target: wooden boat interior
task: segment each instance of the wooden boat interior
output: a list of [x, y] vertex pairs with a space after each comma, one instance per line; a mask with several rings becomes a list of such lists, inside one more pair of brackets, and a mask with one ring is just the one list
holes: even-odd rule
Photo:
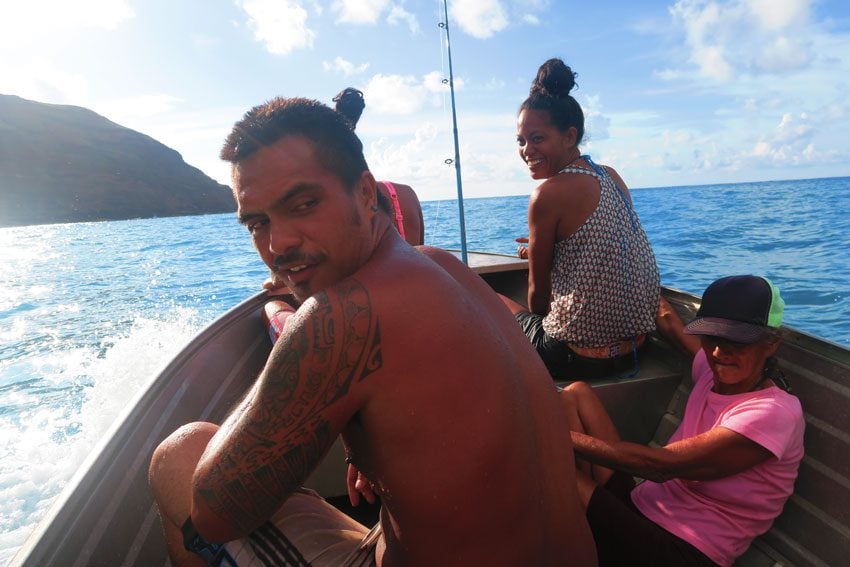
[[[230, 310], [198, 335], [140, 392], [82, 467], [13, 560], [12, 565], [44, 566], [51, 565], [168, 565], [160, 524], [146, 480], [149, 457], [158, 443], [179, 426], [195, 420], [222, 421], [264, 366], [271, 345], [259, 316], [264, 297], [260, 293]], [[807, 422], [806, 453], [793, 496], [771, 530], [758, 539], [737, 564], [744, 565], [842, 565], [850, 553], [850, 350], [791, 329], [783, 329], [784, 342], [779, 353], [781, 366], [803, 404]], [[624, 438], [635, 442], [663, 444], [680, 421], [690, 387], [690, 361], [657, 336], [651, 336], [640, 354], [638, 374], [612, 377], [593, 383]], [[527, 263], [516, 258], [496, 254], [470, 253], [470, 265], [496, 290], [525, 304], [527, 284]], [[339, 441], [306, 484], [335, 502], [345, 502], [344, 456]], [[686, 320], [696, 311], [698, 299], [685, 293], [665, 289], [664, 294]]]

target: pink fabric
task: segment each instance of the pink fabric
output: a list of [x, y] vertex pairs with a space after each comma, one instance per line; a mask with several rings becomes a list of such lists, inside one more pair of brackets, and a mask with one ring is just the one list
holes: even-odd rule
[[670, 442], [692, 437], [716, 427], [724, 427], [741, 434], [766, 448], [776, 456], [748, 470], [723, 479], [708, 481], [689, 481], [677, 479], [662, 483], [644, 482], [632, 492], [633, 502], [644, 515], [668, 531], [692, 544], [720, 565], [729, 565], [745, 551], [755, 537], [767, 531], [792, 492], [803, 450], [804, 420], [799, 400], [775, 386], [752, 392], [733, 395], [722, 395], [712, 392], [713, 376], [704, 352], [700, 351], [696, 356], [693, 365], [694, 388], [688, 400], [683, 420]]
[[286, 310], [279, 310], [271, 316], [268, 327], [270, 339], [273, 344], [277, 341], [283, 330], [285, 321], [292, 313], [292, 311]]
[[383, 184], [387, 189], [394, 207], [395, 213], [395, 218], [397, 229], [401, 237], [404, 239], [406, 238], [403, 221], [403, 216], [398, 198], [397, 192], [392, 183], [388, 181], [382, 181]]

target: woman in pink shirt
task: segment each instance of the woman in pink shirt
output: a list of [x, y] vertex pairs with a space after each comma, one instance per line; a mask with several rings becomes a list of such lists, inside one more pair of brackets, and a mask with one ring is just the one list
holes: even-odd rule
[[[694, 384], [681, 424], [665, 447], [653, 448], [621, 440], [604, 407], [588, 385], [576, 381], [561, 393], [571, 421], [571, 436], [583, 473], [579, 479], [579, 490], [596, 543], [601, 565], [630, 564], [675, 565], [731, 565], [757, 536], [767, 531], [792, 492], [803, 450], [804, 419], [799, 400], [788, 392], [787, 384], [772, 360], [780, 341], [778, 333], [784, 304], [776, 287], [768, 279], [754, 276], [731, 276], [716, 281], [707, 288], [695, 320], [684, 327], [675, 312], [663, 299], [658, 316], [658, 329], [695, 355], [692, 372]], [[633, 477], [647, 479], [635, 488]]]

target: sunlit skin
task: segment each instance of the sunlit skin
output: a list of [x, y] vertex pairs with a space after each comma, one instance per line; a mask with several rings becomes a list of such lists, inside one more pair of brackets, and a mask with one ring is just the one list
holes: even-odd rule
[[714, 336], [700, 336], [700, 343], [714, 376], [714, 384], [713, 391], [726, 395], [736, 394], [750, 391], [759, 386], [767, 359], [775, 353], [779, 345], [779, 339], [764, 340], [751, 344], [738, 343]]
[[550, 122], [549, 112], [525, 109], [520, 112], [517, 121], [517, 141], [520, 158], [527, 164], [532, 179], [546, 179], [555, 175], [568, 164], [579, 156], [580, 152], [576, 144], [577, 130], [573, 126], [562, 132]]
[[350, 191], [341, 181], [318, 162], [311, 143], [301, 136], [289, 136], [259, 150], [234, 168], [233, 185], [238, 207], [239, 221], [250, 231], [254, 245], [263, 261], [270, 269], [274, 286], [286, 286], [300, 302], [322, 289], [352, 274], [365, 263], [373, 247], [370, 218], [375, 214], [371, 207], [376, 203], [374, 178], [367, 170]]
[[[194, 423], [177, 431], [157, 448], [151, 462], [151, 482], [161, 512], [172, 557], [186, 555], [179, 529], [188, 514], [201, 535], [215, 542], [240, 538], [267, 520], [325, 456], [336, 436], [342, 435], [351, 464], [347, 483], [352, 501], [373, 498], [372, 483], [381, 497], [383, 534], [377, 546], [377, 565], [553, 565], [566, 556], [575, 565], [595, 565], [595, 549], [578, 501], [573, 452], [565, 436], [566, 419], [545, 368], [500, 301], [484, 281], [445, 250], [411, 248], [391, 227], [389, 215], [374, 210], [375, 182], [365, 173], [349, 192], [336, 177], [319, 167], [306, 139], [292, 137], [281, 140], [240, 165], [233, 182], [241, 221], [250, 231], [260, 255], [279, 280], [302, 298], [310, 296], [284, 324], [283, 332], [252, 390], [222, 426]], [[433, 546], [435, 529], [439, 529], [442, 546]]]

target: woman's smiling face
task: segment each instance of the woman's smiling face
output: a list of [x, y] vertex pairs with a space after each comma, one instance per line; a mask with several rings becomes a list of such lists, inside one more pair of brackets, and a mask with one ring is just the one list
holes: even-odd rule
[[738, 343], [723, 338], [712, 336], [701, 336], [701, 345], [713, 373], [715, 382], [714, 391], [721, 394], [736, 394], [750, 391], [760, 382], [767, 359], [775, 353], [779, 345], [779, 339], [769, 339], [750, 344]]
[[517, 138], [519, 155], [528, 166], [532, 179], [545, 179], [555, 175], [572, 160], [576, 157], [576, 129], [572, 127], [565, 131], [561, 131], [552, 124], [548, 112], [539, 110], [524, 109], [519, 114], [517, 124]]

